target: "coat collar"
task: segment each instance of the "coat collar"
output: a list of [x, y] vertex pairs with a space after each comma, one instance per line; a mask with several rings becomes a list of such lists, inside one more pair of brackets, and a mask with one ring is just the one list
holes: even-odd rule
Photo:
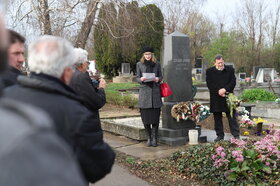
[[73, 89], [66, 85], [60, 80], [54, 77], [44, 74], [38, 74], [32, 73], [30, 77], [22, 76], [18, 76], [18, 83], [23, 86], [41, 90], [45, 92], [60, 94], [70, 98], [73, 99], [77, 100], [81, 102], [81, 98], [75, 93]]

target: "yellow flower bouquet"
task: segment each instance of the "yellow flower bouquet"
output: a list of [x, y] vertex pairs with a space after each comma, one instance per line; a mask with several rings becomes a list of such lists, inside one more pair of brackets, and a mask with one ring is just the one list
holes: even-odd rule
[[267, 120], [265, 120], [260, 117], [256, 118], [254, 118], [253, 121], [257, 124], [267, 122]]

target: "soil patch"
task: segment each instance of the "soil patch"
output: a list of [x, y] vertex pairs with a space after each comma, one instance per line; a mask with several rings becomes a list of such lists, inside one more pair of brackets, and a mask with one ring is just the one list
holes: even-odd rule
[[108, 118], [125, 117], [140, 116], [140, 113], [138, 108], [131, 109], [126, 107], [119, 106], [110, 104], [105, 104], [99, 111], [101, 119], [102, 118]]

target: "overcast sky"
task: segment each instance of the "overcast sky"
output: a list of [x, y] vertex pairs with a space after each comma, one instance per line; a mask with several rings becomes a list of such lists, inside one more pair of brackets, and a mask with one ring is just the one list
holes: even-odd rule
[[217, 19], [217, 16], [224, 16], [229, 15], [234, 11], [234, 7], [242, 1], [240, 0], [207, 0], [207, 2], [203, 5], [201, 10], [205, 15], [209, 16], [209, 18], [213, 19]]

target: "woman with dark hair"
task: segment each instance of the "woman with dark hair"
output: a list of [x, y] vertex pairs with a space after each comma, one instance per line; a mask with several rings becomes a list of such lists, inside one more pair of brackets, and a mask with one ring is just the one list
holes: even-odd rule
[[[140, 84], [139, 99], [139, 105], [142, 121], [144, 125], [147, 137], [147, 146], [152, 146], [156, 147], [158, 139], [158, 132], [160, 113], [160, 109], [162, 105], [160, 90], [160, 83], [162, 79], [161, 67], [159, 63], [154, 56], [152, 47], [144, 47], [143, 51], [143, 55], [139, 62], [138, 62], [136, 67], [137, 71], [137, 79]], [[152, 124], [152, 129], [151, 127]]]

